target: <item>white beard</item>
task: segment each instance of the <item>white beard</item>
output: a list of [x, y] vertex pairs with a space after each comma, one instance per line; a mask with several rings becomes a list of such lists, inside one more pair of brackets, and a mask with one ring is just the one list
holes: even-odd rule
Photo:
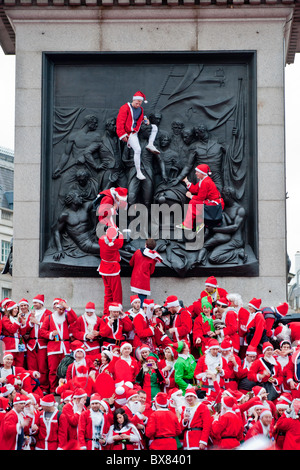
[[95, 313], [91, 314], [93, 315], [88, 315], [85, 313], [83, 314], [85, 321], [86, 321], [88, 325], [95, 326], [97, 321], [97, 317]]
[[57, 324], [62, 325], [64, 323], [65, 319], [65, 314], [60, 315], [58, 312], [54, 312], [52, 315], [54, 320]]
[[132, 401], [134, 402], [129, 402], [128, 405], [129, 408], [133, 414], [135, 414], [140, 411], [141, 407], [141, 403], [138, 401]]
[[93, 425], [94, 426], [100, 426], [103, 420], [103, 413], [100, 411], [96, 412], [91, 409], [90, 410], [91, 417]]

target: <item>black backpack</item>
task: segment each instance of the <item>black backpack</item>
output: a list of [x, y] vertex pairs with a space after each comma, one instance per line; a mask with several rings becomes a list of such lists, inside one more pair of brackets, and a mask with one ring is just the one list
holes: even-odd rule
[[56, 374], [59, 379], [61, 378], [65, 378], [68, 366], [73, 363], [75, 359], [74, 358], [72, 354], [68, 354], [62, 359], [57, 368]]

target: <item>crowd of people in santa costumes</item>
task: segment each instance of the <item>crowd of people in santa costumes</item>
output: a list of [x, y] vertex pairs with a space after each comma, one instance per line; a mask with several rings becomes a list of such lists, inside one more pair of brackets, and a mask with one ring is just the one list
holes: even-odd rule
[[288, 312], [288, 304], [284, 302], [276, 307], [263, 306], [261, 299], [253, 298], [244, 303], [239, 293], [231, 293], [220, 287], [215, 276], [209, 276], [196, 297], [186, 304], [173, 293], [158, 304], [159, 299], [139, 298], [140, 292], [129, 292], [128, 310], [119, 302], [108, 300], [106, 311], [99, 314], [93, 300], [87, 299], [84, 313], [78, 315], [67, 301], [57, 297], [46, 307], [44, 296], [39, 294], [29, 301], [23, 298], [18, 302], [6, 298], [1, 301], [1, 329], [2, 349], [0, 369], [0, 450], [99, 450], [103, 451], [150, 450], [215, 450], [253, 448], [263, 439], [265, 448], [277, 450], [300, 450], [300, 333], [295, 322], [284, 324], [283, 320]]

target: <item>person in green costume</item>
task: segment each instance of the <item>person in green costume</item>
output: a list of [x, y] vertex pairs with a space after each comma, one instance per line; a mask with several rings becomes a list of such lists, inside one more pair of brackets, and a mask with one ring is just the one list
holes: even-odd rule
[[201, 299], [201, 304], [202, 310], [196, 318], [194, 322], [193, 331], [193, 338], [194, 346], [199, 349], [200, 357], [204, 354], [208, 342], [212, 337], [216, 336], [212, 315], [212, 303], [210, 303], [208, 296]]
[[193, 385], [193, 379], [194, 371], [196, 367], [196, 361], [194, 357], [190, 352], [189, 347], [184, 341], [179, 341], [177, 344], [177, 348], [174, 344], [170, 345], [177, 350], [178, 354], [178, 358], [177, 358], [174, 366], [175, 372], [174, 378], [175, 382], [179, 389], [181, 389], [184, 396], [187, 387]]
[[154, 352], [150, 352], [147, 358], [147, 360], [142, 366], [140, 371], [136, 377], [136, 381], [147, 394], [147, 400], [150, 404], [156, 395], [160, 392], [165, 381], [164, 377], [159, 369], [158, 370], [157, 363], [159, 358]]

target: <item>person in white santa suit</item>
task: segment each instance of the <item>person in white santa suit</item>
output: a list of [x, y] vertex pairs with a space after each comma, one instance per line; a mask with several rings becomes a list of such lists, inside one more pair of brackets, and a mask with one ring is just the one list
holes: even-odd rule
[[202, 390], [206, 392], [206, 398], [214, 399], [215, 401], [218, 397], [220, 402], [220, 388], [224, 388], [224, 379], [229, 375], [228, 370], [227, 362], [220, 352], [220, 346], [217, 340], [213, 339], [209, 339], [208, 346], [205, 352], [205, 355], [201, 356], [198, 361], [194, 372], [194, 376]]
[[[27, 342], [27, 368], [33, 370], [38, 370], [40, 373], [40, 386], [44, 393], [49, 390], [49, 381], [48, 376], [49, 372], [48, 368], [47, 351], [47, 341], [40, 336], [40, 330], [46, 317], [52, 314], [52, 311], [46, 308], [44, 304], [44, 295], [38, 294], [32, 299], [33, 308], [30, 312], [30, 314], [27, 319], [27, 330], [29, 333], [29, 338]], [[54, 299], [53, 306], [56, 304]]]
[[40, 330], [40, 336], [47, 341], [47, 355], [49, 370], [49, 379], [50, 393], [54, 393], [58, 384], [57, 369], [58, 365], [65, 356], [65, 355], [70, 353], [70, 343], [73, 338], [74, 327], [77, 320], [77, 315], [66, 303], [63, 299], [61, 299], [56, 311], [51, 315], [46, 317]]
[[25, 420], [23, 412], [27, 398], [27, 397], [19, 393], [17, 393], [14, 398], [13, 403], [13, 408], [7, 413], [1, 421], [0, 432], [0, 450], [21, 450], [24, 442], [24, 427], [29, 424], [29, 419]]
[[204, 450], [207, 448], [211, 427], [211, 419], [210, 412], [206, 404], [201, 403], [197, 396], [195, 389], [192, 387], [188, 387], [184, 395], [185, 404], [182, 408], [180, 421], [184, 434], [183, 450]]
[[123, 298], [122, 286], [120, 273], [121, 269], [120, 265], [121, 257], [119, 251], [123, 246], [124, 240], [123, 234], [115, 227], [109, 227], [104, 235], [101, 236], [98, 241], [100, 252], [100, 264], [98, 268], [98, 271], [102, 278], [104, 286], [104, 300], [103, 313], [104, 315], [109, 314], [109, 304], [114, 302], [122, 304]]
[[112, 350], [113, 345], [121, 345], [127, 339], [127, 335], [133, 330], [133, 325], [131, 320], [129, 316], [122, 312], [122, 307], [118, 302], [113, 302], [109, 304], [109, 314], [102, 317], [100, 329], [100, 333], [102, 340], [102, 348], [108, 349]]
[[74, 338], [83, 342], [85, 346], [85, 351], [87, 356], [94, 356], [100, 353], [100, 345], [99, 340], [100, 332], [101, 318], [95, 314], [95, 304], [90, 301], [85, 305], [85, 310], [83, 314], [79, 316], [74, 327]]
[[136, 177], [141, 180], [146, 179], [141, 170], [141, 148], [138, 135], [142, 122], [145, 122], [146, 124], [151, 126], [151, 132], [146, 149], [155, 154], [160, 154], [159, 150], [153, 145], [159, 128], [154, 124], [150, 124], [150, 122], [144, 115], [144, 111], [142, 105], [143, 102], [147, 103], [145, 94], [139, 91], [134, 94], [131, 102], [128, 102], [121, 106], [119, 110], [116, 122], [116, 131], [120, 140], [127, 144], [127, 146], [133, 150], [134, 154], [134, 162], [136, 170]]
[[81, 451], [82, 450], [102, 450], [105, 443], [107, 434], [111, 424], [107, 413], [108, 409], [108, 405], [101, 397], [98, 393], [93, 393], [90, 399], [90, 408], [81, 413], [78, 424], [78, 438]]

